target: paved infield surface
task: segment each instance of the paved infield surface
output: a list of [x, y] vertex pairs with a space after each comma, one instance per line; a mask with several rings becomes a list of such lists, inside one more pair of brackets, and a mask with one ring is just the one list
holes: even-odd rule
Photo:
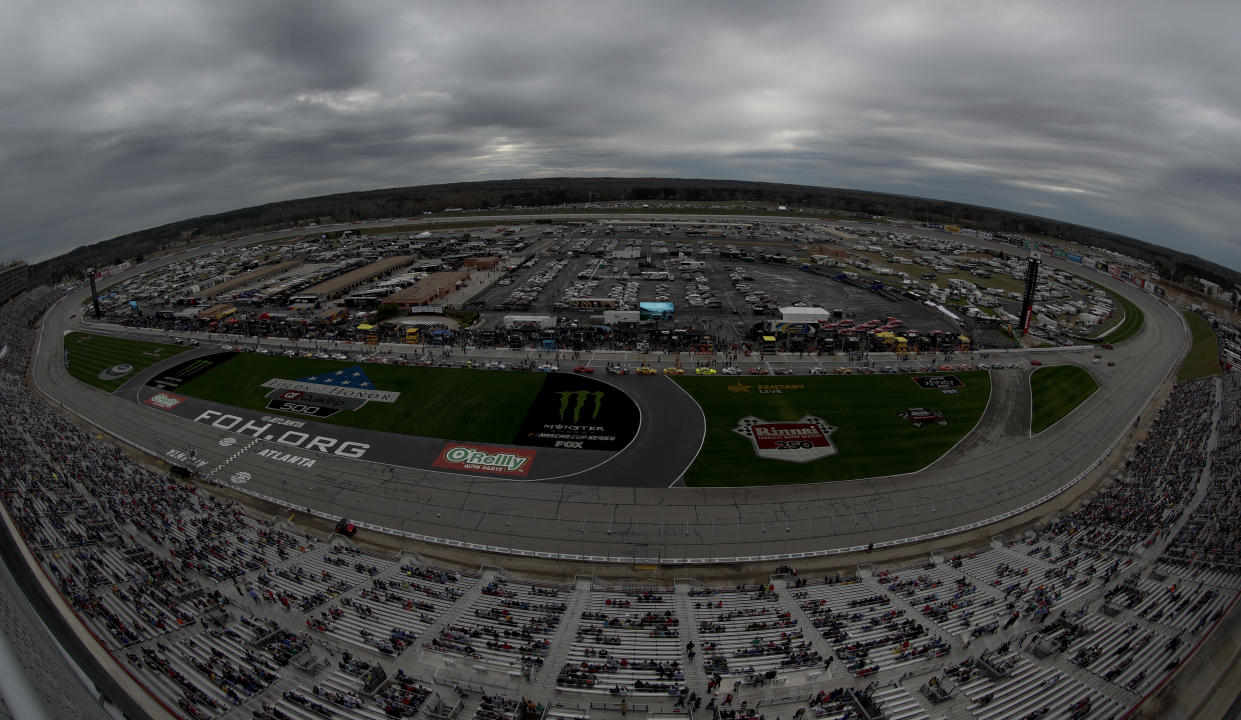
[[[514, 453], [534, 454], [528, 472], [507, 480], [548, 481], [607, 486], [670, 487], [693, 460], [703, 432], [703, 417], [696, 403], [667, 378], [609, 377], [604, 381], [623, 389], [639, 408], [642, 423], [637, 436], [620, 451], [579, 450], [451, 441], [368, 430], [272, 415], [255, 410], [243, 409], [149, 386], [145, 383], [170, 367], [215, 352], [212, 347], [159, 364], [136, 376], [117, 392], [121, 397], [131, 397], [155, 415], [170, 415], [177, 419], [150, 417], [143, 423], [197, 423], [217, 432], [216, 447], [226, 447], [230, 454], [243, 448], [259, 457], [284, 457], [273, 461], [303, 468], [317, 466], [324, 458], [360, 455], [359, 459], [396, 468], [428, 470], [447, 446], [484, 446]], [[207, 447], [202, 449], [188, 438], [180, 445], [169, 450], [194, 450], [194, 460], [213, 458], [217, 454]], [[219, 469], [212, 478], [221, 482], [239, 470]], [[494, 477], [494, 473], [462, 471], [455, 473], [464, 477]], [[204, 464], [200, 470], [206, 474], [217, 467]], [[172, 407], [156, 402], [157, 398], [175, 403]], [[329, 450], [330, 454], [315, 451], [316, 447]], [[661, 458], [660, 463], [651, 463], [650, 458]]]
[[[245, 472], [241, 489], [302, 507], [460, 545], [474, 543], [548, 557], [637, 558], [666, 562], [808, 553], [911, 538], [983, 521], [1045, 497], [1086, 471], [1124, 435], [1189, 346], [1180, 315], [1153, 297], [1095, 272], [1089, 276], [1129, 296], [1147, 315], [1143, 333], [1106, 355], [1116, 366], [1090, 364], [1091, 352], [1055, 351], [1037, 353], [1044, 364], [1071, 363], [1088, 368], [1102, 388], [1063, 421], [1034, 437], [1029, 436], [1028, 361], [1018, 354], [1024, 369], [992, 372], [992, 398], [978, 427], [950, 452], [922, 471], [905, 475], [801, 486], [738, 488], [668, 488], [695, 456], [703, 419], [694, 404], [666, 378], [617, 378], [642, 410], [642, 428], [633, 444], [610, 459], [599, 455], [600, 467], [561, 480], [523, 483], [401, 467], [297, 450], [180, 419], [136, 402], [137, 379], [113, 396], [81, 384], [64, 372], [59, 344], [65, 330], [80, 328], [68, 315], [78, 312], [86, 290], [75, 291], [46, 316], [34, 372], [37, 387], [52, 399], [120, 437], [174, 463], [190, 465], [219, 483]], [[310, 468], [280, 458], [284, 453], [314, 458]], [[1049, 258], [1051, 265], [1080, 272], [1080, 267]], [[331, 425], [326, 435], [341, 437], [346, 429]], [[197, 454], [192, 461], [183, 453], [192, 444]]]

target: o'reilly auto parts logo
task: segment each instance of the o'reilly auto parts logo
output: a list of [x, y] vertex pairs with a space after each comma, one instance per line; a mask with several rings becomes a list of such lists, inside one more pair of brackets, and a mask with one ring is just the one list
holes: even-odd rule
[[462, 443], [447, 443], [432, 465], [439, 468], [450, 470], [478, 472], [496, 475], [525, 476], [529, 474], [536, 452], [532, 450], [461, 444]]
[[794, 422], [770, 422], [754, 416], [748, 416], [741, 419], [733, 431], [751, 439], [756, 455], [763, 458], [796, 462], [808, 462], [837, 454], [837, 449], [829, 437], [837, 428], [814, 416], [807, 415]]
[[168, 392], [159, 392], [147, 398], [144, 402], [149, 405], [164, 410], [171, 410], [185, 401], [184, 397]]

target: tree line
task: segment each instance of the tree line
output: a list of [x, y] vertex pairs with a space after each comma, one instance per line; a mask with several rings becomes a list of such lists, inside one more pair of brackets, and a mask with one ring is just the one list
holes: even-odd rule
[[1177, 283], [1198, 276], [1229, 288], [1241, 283], [1241, 273], [1198, 257], [1117, 234], [1047, 218], [986, 207], [926, 198], [846, 189], [743, 181], [655, 178], [548, 178], [468, 182], [373, 190], [282, 201], [193, 218], [127, 234], [76, 249], [33, 267], [34, 282], [47, 282], [84, 271], [87, 267], [108, 265], [209, 240], [255, 232], [293, 228], [315, 222], [322, 224], [409, 217], [456, 208], [468, 211], [621, 202], [658, 203], [663, 202], [736, 203], [807, 208], [855, 216], [885, 216], [999, 232], [1043, 235], [1106, 250], [1113, 250], [1152, 264], [1162, 276]]

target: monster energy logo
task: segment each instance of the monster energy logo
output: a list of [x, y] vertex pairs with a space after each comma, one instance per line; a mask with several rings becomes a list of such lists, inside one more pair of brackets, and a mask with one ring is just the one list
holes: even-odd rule
[[604, 391], [563, 391], [556, 393], [560, 396], [559, 417], [563, 423], [571, 401], [576, 397], [576, 401], [572, 413], [572, 424], [578, 424], [583, 410], [590, 398], [594, 397], [594, 410], [591, 416], [592, 420], [597, 418], [601, 410]]
[[203, 371], [215, 363], [206, 359], [197, 359], [178, 369], [178, 373], [182, 376], [190, 376]]

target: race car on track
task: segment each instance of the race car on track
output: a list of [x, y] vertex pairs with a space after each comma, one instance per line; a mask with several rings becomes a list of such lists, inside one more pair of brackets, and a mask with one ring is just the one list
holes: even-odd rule
[[607, 369], [608, 374], [613, 375], [625, 375], [629, 373], [626, 367], [620, 366], [609, 366]]
[[662, 372], [666, 375], [682, 375], [686, 372], [681, 368], [673, 366], [665, 367]]
[[774, 375], [793, 375], [794, 371], [790, 368], [784, 367], [778, 367], [773, 370]]
[[729, 366], [720, 370], [721, 374], [730, 376], [741, 375], [742, 373], [741, 369], [737, 367], [733, 366]]
[[542, 363], [537, 366], [537, 371], [542, 372], [554, 373], [559, 371], [559, 367], [557, 364], [549, 363]]
[[695, 369], [695, 375], [706, 376], [716, 375], [717, 371], [713, 368], [707, 367], [699, 367]]
[[1042, 362], [1038, 360], [1031, 360], [1030, 363], [1033, 366], [1041, 366]]
[[573, 371], [576, 373], [585, 374], [590, 374], [594, 372], [594, 368], [587, 366], [576, 366]]
[[815, 366], [810, 368], [809, 373], [812, 375], [822, 375], [827, 374], [828, 371], [824, 368], [819, 366]]
[[648, 366], [641, 366], [636, 369], [636, 373], [640, 375], [656, 375], [657, 371], [653, 368]]
[[750, 369], [749, 372], [750, 375], [768, 375], [769, 373], [768, 369], [764, 367], [757, 367], [757, 366]]
[[505, 363], [497, 361], [487, 362], [487, 369], [492, 370], [502, 370], [506, 369]]

